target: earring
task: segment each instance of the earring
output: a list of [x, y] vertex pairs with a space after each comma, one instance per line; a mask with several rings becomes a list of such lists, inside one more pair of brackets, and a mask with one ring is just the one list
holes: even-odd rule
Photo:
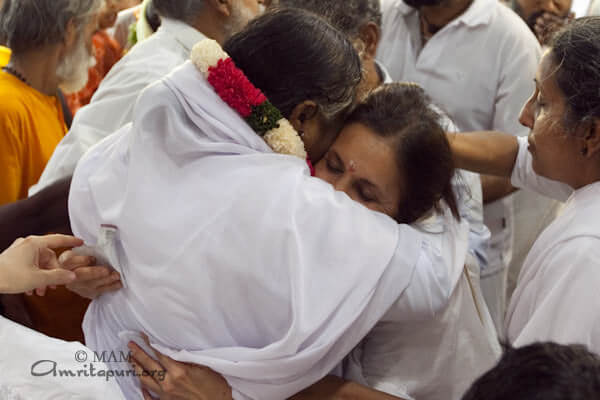
[[588, 150], [587, 146], [586, 148], [585, 146], [581, 151], [582, 156], [587, 156]]
[[304, 136], [304, 131], [299, 131], [298, 133], [301, 138], [305, 137]]

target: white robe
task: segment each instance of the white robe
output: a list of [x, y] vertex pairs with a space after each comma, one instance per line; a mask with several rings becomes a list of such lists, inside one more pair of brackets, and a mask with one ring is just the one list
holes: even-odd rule
[[[454, 234], [425, 234], [363, 207], [321, 180], [310, 177], [304, 159], [274, 154], [237, 114], [222, 102], [190, 62], [144, 91], [137, 103], [133, 123], [93, 147], [80, 162], [74, 176], [69, 202], [72, 230], [89, 244], [96, 244], [103, 223], [117, 227], [114, 238], [104, 242], [104, 253], [120, 272], [126, 288], [93, 301], [83, 322], [87, 345], [96, 350], [121, 350], [127, 344], [118, 336], [131, 331], [145, 331], [159, 350], [180, 361], [206, 365], [224, 375], [234, 389], [234, 399], [284, 399], [315, 382], [331, 371], [359, 342], [391, 306], [398, 314], [432, 316], [447, 303], [452, 291], [451, 270], [464, 261], [467, 248], [467, 224], [456, 224]], [[403, 299], [403, 293], [413, 280], [427, 283], [427, 289], [416, 298]], [[140, 398], [134, 379], [118, 380], [127, 399]]]
[[[60, 400], [64, 399], [75, 400], [120, 400], [124, 398], [114, 378], [106, 376], [108, 369], [103, 362], [94, 362], [94, 352], [77, 342], [66, 342], [52, 338], [0, 317], [0, 396], [1, 400]], [[121, 371], [112, 371], [113, 374]]]
[[[448, 305], [432, 318], [411, 320], [405, 316], [400, 320], [392, 313], [387, 313], [349, 358], [346, 363], [345, 378], [352, 380], [407, 400], [459, 400], [476, 379], [491, 368], [499, 359], [501, 352], [495, 328], [479, 286], [479, 262], [470, 254], [464, 267], [457, 266], [452, 273], [454, 289]], [[407, 290], [405, 297], [418, 296], [418, 291], [427, 290], [413, 283]], [[440, 229], [439, 223], [434, 229]], [[427, 230], [431, 231], [431, 223]]]
[[526, 188], [562, 201], [568, 198], [562, 213], [539, 237], [525, 260], [507, 315], [507, 337], [514, 346], [522, 346], [538, 341], [553, 341], [565, 344], [578, 343], [586, 345], [593, 351], [600, 354], [600, 299], [597, 294], [600, 286], [600, 201], [600, 181], [574, 191], [567, 185], [548, 180], [535, 174], [533, 170], [526, 140], [522, 139], [512, 178], [513, 185]]

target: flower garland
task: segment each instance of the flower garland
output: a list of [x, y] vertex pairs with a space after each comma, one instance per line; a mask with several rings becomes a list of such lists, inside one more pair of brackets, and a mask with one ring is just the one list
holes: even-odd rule
[[313, 173], [312, 166], [308, 160], [303, 141], [290, 123], [273, 104], [269, 102], [265, 95], [251, 83], [242, 71], [236, 67], [233, 61], [217, 42], [208, 38], [196, 44], [191, 53], [192, 62], [212, 86], [221, 99], [237, 112], [250, 126], [275, 152], [299, 157], [307, 160]]

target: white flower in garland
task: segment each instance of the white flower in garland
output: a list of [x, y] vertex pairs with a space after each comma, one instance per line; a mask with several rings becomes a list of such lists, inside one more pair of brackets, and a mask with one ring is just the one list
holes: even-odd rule
[[237, 68], [229, 56], [216, 41], [207, 39], [198, 43], [192, 50], [191, 59], [196, 67], [213, 87], [221, 99], [240, 114], [259, 136], [263, 137], [267, 144], [277, 153], [291, 155], [307, 160], [307, 154], [301, 138], [288, 120], [283, 117], [278, 109], [269, 102], [259, 89], [253, 86], [241, 70]]

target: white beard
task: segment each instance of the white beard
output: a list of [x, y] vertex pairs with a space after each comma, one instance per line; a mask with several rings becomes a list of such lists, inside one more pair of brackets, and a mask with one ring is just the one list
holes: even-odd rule
[[60, 81], [59, 86], [64, 93], [67, 94], [76, 93], [85, 87], [88, 81], [89, 75], [88, 69], [96, 65], [96, 59], [88, 51], [83, 38], [81, 38], [80, 41], [73, 52], [66, 57], [64, 59], [57, 68], [57, 75]]

